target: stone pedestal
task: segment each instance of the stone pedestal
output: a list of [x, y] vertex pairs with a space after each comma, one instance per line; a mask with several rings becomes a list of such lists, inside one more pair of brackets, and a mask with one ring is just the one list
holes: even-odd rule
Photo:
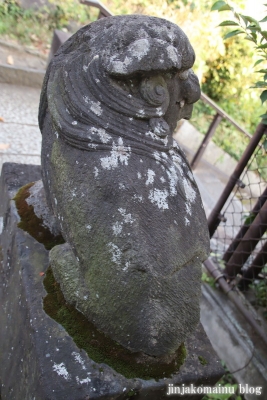
[[[47, 315], [43, 308], [43, 299], [47, 294], [43, 284], [45, 273], [49, 265], [47, 250], [26, 232], [17, 227], [19, 217], [13, 199], [19, 188], [26, 184], [41, 179], [40, 166], [5, 163], [2, 170], [0, 190], [1, 196], [0, 221], [0, 302], [1, 306], [0, 319], [0, 375], [1, 391], [0, 396], [2, 400], [59, 400], [114, 399], [163, 400], [168, 398], [168, 385], [180, 386], [193, 384], [197, 386], [213, 386], [223, 374], [221, 365], [201, 325], [197, 329], [185, 342], [187, 354], [185, 362], [171, 378], [145, 380], [140, 378], [128, 379], [104, 363], [100, 364], [89, 358], [86, 352], [78, 347], [63, 327]], [[185, 395], [181, 398], [201, 399], [202, 395]], [[179, 398], [177, 394], [172, 397]]]

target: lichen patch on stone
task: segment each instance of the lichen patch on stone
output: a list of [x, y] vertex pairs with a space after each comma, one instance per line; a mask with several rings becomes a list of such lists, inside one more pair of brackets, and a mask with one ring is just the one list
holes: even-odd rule
[[153, 184], [154, 180], [155, 172], [153, 170], [149, 169], [148, 168], [147, 175], [146, 185]]
[[59, 364], [54, 363], [53, 367], [52, 367], [55, 372], [60, 376], [61, 376], [66, 380], [68, 380], [70, 377], [70, 375], [67, 370], [64, 363], [63, 362]]
[[93, 134], [97, 134], [102, 142], [103, 143], [107, 143], [111, 140], [111, 136], [107, 133], [105, 129], [101, 128], [97, 128], [93, 127], [90, 130], [90, 132]]
[[157, 205], [159, 209], [167, 209], [169, 208], [167, 200], [167, 198], [169, 194], [167, 190], [160, 190], [155, 188], [151, 190], [148, 197], [151, 202]]
[[102, 107], [101, 109], [101, 105], [99, 101], [95, 102], [91, 101], [90, 104], [90, 110], [95, 114], [98, 116], [100, 116], [103, 112]]
[[109, 170], [118, 167], [120, 161], [122, 163], [120, 164], [128, 165], [128, 161], [131, 153], [131, 149], [130, 146], [124, 146], [121, 136], [118, 140], [118, 144], [117, 145], [113, 142], [111, 153], [111, 155], [107, 157], [104, 157], [100, 159], [101, 165], [104, 169], [108, 169]]

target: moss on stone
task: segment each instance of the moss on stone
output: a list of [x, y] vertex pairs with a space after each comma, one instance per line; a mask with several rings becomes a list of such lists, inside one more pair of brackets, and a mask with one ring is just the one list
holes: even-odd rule
[[198, 358], [201, 364], [203, 365], [207, 365], [208, 363], [206, 359], [202, 356], [198, 356]]
[[186, 357], [186, 350], [183, 343], [176, 352], [175, 356], [170, 363], [165, 363], [154, 357], [149, 357], [152, 361], [140, 362], [141, 358], [141, 353], [133, 353], [123, 347], [109, 338], [101, 332], [97, 330], [91, 322], [87, 320], [85, 316], [65, 301], [64, 297], [60, 289], [60, 285], [55, 281], [51, 267], [47, 271], [44, 281], [44, 285], [48, 294], [44, 299], [44, 309], [48, 315], [62, 325], [73, 339], [79, 348], [83, 348], [87, 353], [89, 357], [97, 363], [105, 363], [127, 378], [155, 379], [157, 380], [165, 377], [169, 377], [174, 373], [178, 372]]
[[56, 245], [64, 243], [64, 238], [60, 235], [54, 236], [47, 227], [43, 226], [43, 221], [35, 215], [33, 206], [28, 204], [26, 200], [30, 195], [29, 189], [34, 185], [34, 182], [27, 184], [20, 189], [14, 198], [17, 209], [21, 220], [18, 224], [18, 227], [29, 233], [33, 237], [39, 242], [43, 244], [47, 250], [49, 250]]

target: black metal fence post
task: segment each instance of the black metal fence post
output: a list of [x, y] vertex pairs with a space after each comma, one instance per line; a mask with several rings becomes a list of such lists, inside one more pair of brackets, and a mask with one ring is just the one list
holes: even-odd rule
[[262, 137], [267, 131], [267, 125], [260, 123], [257, 127], [255, 132], [249, 144], [236, 167], [220, 197], [217, 203], [213, 209], [208, 219], [208, 225], [211, 238], [212, 237], [220, 222], [220, 215], [221, 211], [225, 204], [230, 194], [240, 177], [249, 160], [256, 148], [260, 141]]
[[192, 169], [196, 168], [196, 167], [204, 153], [208, 144], [215, 133], [216, 130], [222, 119], [222, 117], [220, 114], [216, 113], [210, 126], [202, 142], [194, 156], [192, 160], [190, 165]]

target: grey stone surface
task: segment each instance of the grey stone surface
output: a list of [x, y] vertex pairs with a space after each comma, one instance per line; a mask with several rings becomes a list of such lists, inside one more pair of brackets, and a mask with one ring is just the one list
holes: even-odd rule
[[[128, 393], [136, 393], [134, 397], [139, 400], [163, 400], [169, 398], [167, 391], [168, 384], [181, 385], [191, 384], [209, 386], [214, 385], [223, 372], [219, 362], [201, 326], [198, 326], [194, 334], [186, 339], [187, 357], [185, 363], [171, 378], [155, 380], [127, 379], [106, 364], [97, 364], [82, 350], [78, 348], [64, 328], [48, 316], [43, 309], [43, 298], [47, 295], [43, 285], [43, 274], [49, 265], [48, 251], [27, 233], [18, 228], [19, 218], [12, 198], [23, 184], [40, 179], [40, 167], [29, 165], [5, 164], [2, 171], [0, 191], [1, 195], [0, 210], [0, 217], [3, 221], [0, 240], [2, 260], [0, 264], [0, 350], [1, 354], [0, 371], [1, 400], [49, 400], [102, 400], [129, 399]], [[197, 399], [202, 396], [181, 396], [187, 399]], [[199, 355], [207, 361], [206, 365], [200, 364]]]
[[[261, 387], [261, 395], [251, 394], [247, 393], [244, 399], [251, 400], [261, 399], [265, 400], [267, 391], [267, 350], [266, 346], [254, 331], [251, 326], [224, 293], [214, 289], [205, 284], [202, 288], [201, 317], [201, 321], [209, 337], [214, 348], [219, 356], [226, 364], [228, 368], [233, 374], [238, 383], [245, 387], [246, 383], [251, 388]], [[267, 324], [265, 321], [265, 328], [267, 333]], [[248, 309], [252, 307], [247, 304]], [[255, 319], [257, 317], [254, 309]]]
[[[41, 95], [39, 121], [43, 136], [42, 149], [42, 175], [48, 203], [60, 224], [63, 236], [68, 244], [52, 248], [50, 259], [55, 275], [62, 286], [65, 298], [75, 306], [102, 331], [131, 351], [141, 351], [152, 356], [173, 355], [187, 336], [193, 332], [199, 321], [201, 263], [209, 253], [209, 238], [204, 210], [198, 189], [183, 152], [171, 136], [179, 118], [190, 118], [194, 101], [199, 100], [200, 92], [198, 80], [191, 69], [195, 58], [194, 52], [187, 38], [179, 27], [163, 19], [143, 16], [120, 16], [99, 20], [81, 29], [62, 46], [49, 65]], [[73, 281], [77, 290], [73, 291]]]

